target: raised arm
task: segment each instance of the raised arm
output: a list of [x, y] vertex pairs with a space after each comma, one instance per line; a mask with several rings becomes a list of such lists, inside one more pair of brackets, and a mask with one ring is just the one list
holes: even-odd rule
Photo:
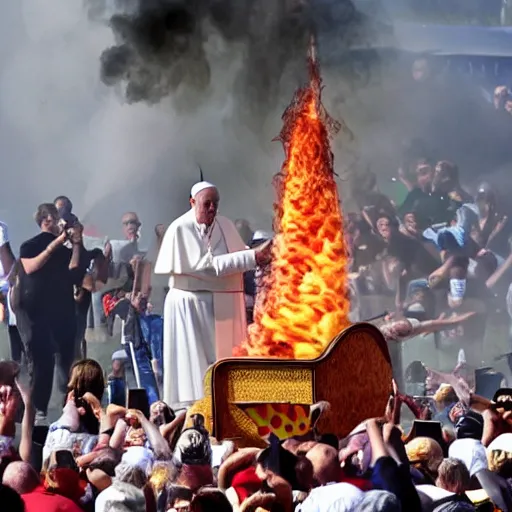
[[269, 260], [271, 252], [271, 245], [272, 241], [268, 240], [255, 249], [244, 250], [217, 256], [209, 259], [202, 260], [201, 265], [191, 273], [197, 273], [195, 272], [210, 274], [216, 277], [221, 277], [243, 272], [254, 269], [257, 266], [262, 266]]
[[19, 453], [20, 457], [23, 461], [30, 462], [31, 458], [32, 440], [32, 436], [35, 414], [35, 410], [33, 407], [30, 391], [20, 384], [19, 380], [16, 380], [16, 384], [19, 390], [24, 406], [24, 410], [21, 427], [21, 437], [19, 447]]
[[213, 257], [206, 261], [202, 261], [198, 267], [192, 270], [191, 274], [204, 274], [216, 277], [221, 277], [244, 272], [252, 269], [256, 267], [256, 254], [254, 250], [245, 250]]
[[63, 232], [47, 246], [45, 250], [36, 255], [32, 255], [31, 249], [30, 245], [24, 244], [21, 246], [20, 253], [20, 257], [21, 263], [26, 274], [31, 274], [41, 269], [48, 261], [54, 252], [62, 246], [65, 241], [67, 236], [65, 232]]
[[[108, 269], [109, 271], [108, 261], [102, 253], [95, 253], [95, 251], [89, 251], [94, 254], [93, 259], [93, 267], [91, 271], [87, 271], [82, 282], [82, 288], [83, 288], [91, 292], [95, 292], [102, 289], [108, 280]], [[87, 255], [87, 259], [91, 256], [89, 255]]]
[[209, 254], [204, 255], [198, 262], [190, 262], [185, 245], [184, 233], [171, 225], [164, 237], [154, 270], [156, 274], [190, 275], [202, 279], [212, 279], [242, 273], [264, 264], [270, 259], [271, 249], [271, 240], [254, 249], [242, 250], [216, 256]]
[[469, 312], [463, 313], [452, 316], [448, 318], [440, 318], [421, 322], [412, 329], [411, 337], [420, 334], [427, 334], [436, 332], [442, 330], [452, 329], [465, 322], [474, 316], [476, 312], [471, 311]]
[[145, 433], [157, 460], [170, 460], [172, 453], [169, 445], [162, 435], [158, 427], [148, 420], [141, 411], [135, 410], [131, 410], [127, 412], [134, 414], [137, 418], [141, 426]]
[[508, 271], [512, 266], [512, 251], [503, 264], [488, 278], [486, 282], [486, 287], [491, 290]]

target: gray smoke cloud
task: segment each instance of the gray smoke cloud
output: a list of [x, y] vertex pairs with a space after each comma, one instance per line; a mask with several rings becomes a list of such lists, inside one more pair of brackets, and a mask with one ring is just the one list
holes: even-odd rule
[[338, 46], [342, 49], [344, 40], [354, 36], [352, 28], [361, 25], [351, 0], [276, 0], [272, 2], [248, 0], [118, 0], [113, 3], [105, 0], [94, 0], [94, 7], [90, 12], [99, 19], [108, 19], [117, 44], [105, 50], [101, 57], [102, 79], [107, 84], [122, 84], [128, 103], [143, 101], [150, 103], [159, 102], [163, 97], [174, 96], [183, 87], [193, 90], [195, 102], [183, 105], [182, 98], [178, 97], [178, 108], [199, 106], [207, 98], [213, 84], [212, 69], [223, 51], [212, 52], [211, 38], [218, 36], [228, 44], [223, 53], [232, 57], [234, 44], [242, 50], [242, 63], [232, 92], [241, 103], [252, 108], [251, 115], [267, 114], [267, 109], [275, 106], [282, 77], [292, 67], [304, 69], [304, 56], [311, 33], [322, 33], [334, 26], [343, 37]]
[[280, 131], [280, 115], [305, 74], [304, 56], [311, 26], [320, 32], [336, 21], [338, 34], [353, 34], [345, 28], [358, 25], [351, 2], [316, 0], [314, 9], [306, 2], [292, 0], [275, 2], [240, 0], [149, 1], [55, 0], [50, 9], [44, 0], [20, 0], [3, 6], [0, 37], [0, 147], [3, 158], [2, 202], [1, 215], [10, 225], [15, 245], [36, 231], [32, 218], [36, 205], [64, 193], [72, 198], [78, 216], [113, 237], [120, 234], [120, 216], [126, 210], [137, 210], [144, 224], [143, 237], [149, 241], [154, 223], [169, 223], [187, 208], [189, 187], [199, 178], [198, 163], [204, 170], [206, 178], [218, 184], [222, 194], [221, 211], [231, 217], [247, 217], [255, 227], [268, 228], [271, 223], [273, 194], [271, 179], [281, 166], [282, 149], [270, 140]]

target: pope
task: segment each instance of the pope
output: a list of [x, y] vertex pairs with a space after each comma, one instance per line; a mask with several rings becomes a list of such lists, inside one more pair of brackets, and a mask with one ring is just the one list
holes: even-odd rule
[[203, 396], [203, 378], [208, 366], [221, 358], [230, 357], [234, 347], [240, 344], [246, 336], [246, 322], [243, 283], [243, 273], [268, 262], [271, 254], [271, 241], [267, 242], [254, 249], [247, 249], [233, 222], [224, 217], [217, 215], [220, 197], [217, 187], [209, 182], [201, 181], [192, 187], [190, 198], [191, 209], [172, 223], [167, 230], [162, 242], [155, 267], [155, 274], [169, 274], [169, 287], [164, 306], [164, 337], [163, 346], [164, 382], [164, 401], [175, 409], [189, 405]]

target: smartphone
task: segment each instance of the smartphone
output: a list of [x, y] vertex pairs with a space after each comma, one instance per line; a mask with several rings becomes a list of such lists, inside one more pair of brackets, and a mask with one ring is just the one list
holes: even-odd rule
[[443, 449], [443, 451], [446, 451], [446, 444], [443, 437], [442, 431], [442, 427], [440, 422], [436, 421], [414, 420], [412, 428], [412, 438], [421, 437], [427, 437], [432, 439], [438, 442]]
[[127, 409], [134, 409], [139, 410], [143, 413], [145, 417], [149, 419], [150, 413], [150, 409], [149, 402], [146, 390], [142, 388], [133, 388], [128, 390], [127, 405]]
[[68, 450], [57, 450], [54, 454], [54, 464], [51, 465], [54, 467], [64, 469], [71, 469], [78, 472], [78, 468], [74, 458], [72, 452]]

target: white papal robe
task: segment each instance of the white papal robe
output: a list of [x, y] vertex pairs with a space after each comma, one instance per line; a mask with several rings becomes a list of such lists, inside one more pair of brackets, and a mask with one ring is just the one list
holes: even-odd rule
[[233, 223], [227, 218], [217, 216], [210, 235], [204, 234], [204, 227], [197, 223], [194, 210], [190, 210], [172, 223], [164, 236], [155, 267], [155, 274], [170, 274], [169, 288], [164, 307], [164, 339], [163, 343], [164, 381], [164, 401], [174, 408], [187, 405], [203, 397], [203, 378], [208, 367], [218, 359], [231, 356], [233, 348], [241, 343], [246, 335], [246, 320], [243, 289], [243, 272], [256, 268], [255, 251], [246, 248]]

